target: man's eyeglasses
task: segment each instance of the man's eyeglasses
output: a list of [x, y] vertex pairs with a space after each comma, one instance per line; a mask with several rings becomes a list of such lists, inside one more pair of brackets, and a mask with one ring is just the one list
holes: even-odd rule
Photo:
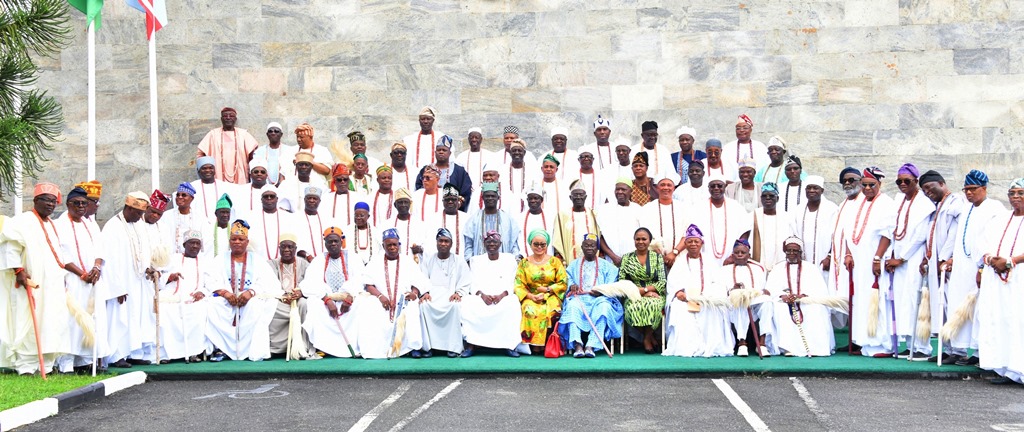
[[894, 182], [898, 185], [907, 185], [912, 184], [913, 180], [911, 179], [898, 179]]
[[70, 206], [81, 207], [85, 207], [88, 205], [88, 201], [84, 200], [77, 200], [75, 201], [69, 201], [68, 204]]
[[250, 172], [253, 174], [265, 174], [269, 173], [265, 170], [261, 170], [255, 169]]
[[878, 183], [863, 183], [862, 181], [861, 186], [864, 188], [873, 189], [878, 187]]
[[841, 180], [842, 185], [843, 184], [848, 184], [857, 182], [859, 180], [856, 178], [854, 178], [850, 177], [852, 178], [848, 178]]
[[279, 134], [283, 133], [281, 129], [273, 128], [270, 129], [268, 129], [267, 133], [272, 133]]

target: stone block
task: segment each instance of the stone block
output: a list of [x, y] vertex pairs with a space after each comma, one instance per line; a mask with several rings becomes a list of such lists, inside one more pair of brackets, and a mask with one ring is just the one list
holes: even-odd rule
[[979, 75], [1002, 74], [1008, 73], [1009, 65], [1008, 49], [1003, 48], [997, 49], [974, 49], [954, 50], [953, 55], [954, 68], [957, 74], [964, 75]]
[[188, 74], [187, 86], [189, 93], [227, 94], [234, 93], [238, 91], [238, 69], [206, 69], [193, 71]]
[[[409, 112], [415, 127], [415, 120], [422, 107], [428, 105], [434, 107], [439, 116], [455, 114], [461, 113], [461, 90], [454, 87], [424, 90], [416, 90], [412, 91], [410, 96], [401, 101], [407, 101], [405, 112]], [[391, 115], [401, 112], [396, 110]]]
[[818, 86], [810, 83], [800, 84], [793, 83], [789, 81], [773, 81], [766, 84], [766, 97], [765, 102], [769, 105], [802, 105], [815, 103], [819, 100], [818, 95]]
[[638, 25], [638, 16], [643, 14], [641, 12], [631, 9], [619, 9], [617, 10], [591, 10], [583, 12], [585, 21], [585, 33], [588, 35], [613, 35], [621, 33], [623, 29], [629, 28]]
[[[97, 70], [110, 69], [146, 69], [148, 74], [149, 63], [148, 46], [134, 46], [113, 45], [107, 46], [97, 47]], [[157, 55], [159, 59], [161, 53], [158, 48]]]
[[838, 104], [836, 105], [805, 105], [792, 107], [793, 130], [832, 130], [836, 131], [849, 130], [862, 130], [867, 131], [881, 129], [896, 129], [899, 124], [899, 107], [892, 105], [872, 105]]
[[310, 63], [314, 66], [353, 66], [359, 64], [361, 52], [356, 42], [322, 42], [310, 44]]
[[822, 28], [813, 30], [817, 38], [816, 49], [816, 54], [829, 54], [863, 52], [870, 52], [875, 51], [875, 46], [874, 42], [880, 31], [878, 28], [870, 27], [835, 27], [833, 28]]
[[712, 45], [714, 48], [714, 54], [718, 56], [755, 56], [764, 55], [766, 50], [766, 31], [725, 31], [712, 33]]
[[586, 84], [589, 67], [587, 63], [577, 62], [561, 62], [557, 63], [542, 63], [538, 64], [537, 75], [537, 85], [544, 87], [553, 87], [582, 86]]
[[410, 3], [410, 9], [416, 11], [429, 13], [448, 12], [458, 11], [460, 8], [459, 0], [412, 0]]
[[637, 80], [635, 63], [626, 61], [607, 61], [603, 62], [595, 62], [587, 63], [586, 74], [586, 85], [624, 85], [635, 84]]
[[[300, 68], [293, 69], [294, 74], [289, 75], [289, 89], [293, 91], [300, 91], [306, 93], [328, 92], [334, 90], [333, 86], [335, 70], [337, 68], [323, 67], [308, 67], [299, 69]], [[294, 83], [297, 85], [301, 84], [299, 88], [292, 89], [291, 80], [301, 78], [301, 83]], [[299, 77], [292, 77], [295, 75], [302, 75]]]
[[213, 53], [213, 69], [228, 68], [257, 68], [262, 66], [261, 52], [261, 48], [259, 44], [228, 43], [230, 44], [214, 44]]
[[780, 56], [811, 54], [818, 52], [817, 48], [818, 32], [817, 28], [803, 28], [801, 29], [778, 29], [767, 32], [766, 50], [766, 54]]
[[954, 118], [953, 122], [956, 127], [1019, 127], [1024, 125], [1024, 103], [1017, 101], [971, 101], [948, 104]]
[[928, 95], [932, 100], [945, 102], [968, 101], [1001, 100], [1019, 100], [1024, 99], [1024, 86], [1020, 85], [1021, 76], [1011, 75], [963, 75], [959, 76], [928, 76], [927, 81]]
[[913, 77], [911, 78], [881, 79], [875, 79], [873, 82], [873, 100], [877, 103], [909, 103], [928, 102], [928, 97], [927, 86], [923, 77]]
[[261, 44], [261, 64], [265, 67], [289, 67], [294, 68], [311, 66], [311, 58], [312, 52], [310, 44], [306, 43], [282, 43], [268, 42]]
[[613, 110], [635, 110], [640, 111], [661, 109], [663, 106], [663, 95], [662, 86], [658, 85], [616, 85], [611, 87], [612, 103]]
[[464, 113], [500, 113], [514, 111], [515, 105], [513, 90], [505, 88], [463, 88], [461, 95], [461, 107]]
[[[146, 122], [145, 130], [149, 131], [150, 105], [150, 100], [148, 92], [148, 85], [146, 90], [142, 92], [129, 94], [113, 93], [97, 93], [96, 98], [96, 115], [97, 119], [126, 119], [144, 118]], [[99, 133], [103, 133], [97, 129]]]
[[688, 64], [684, 63], [680, 64], [673, 60], [661, 59], [639, 59], [636, 62], [638, 84], [658, 84], [665, 85], [678, 84], [684, 82], [689, 81], [688, 72]]
[[879, 130], [875, 132], [874, 153], [879, 154], [902, 155], [954, 155], [972, 153], [981, 153], [982, 130], [978, 128], [957, 128], [955, 129], [917, 129], [895, 130]]
[[160, 94], [179, 94], [187, 91], [187, 75], [182, 73], [158, 73], [158, 86]]
[[543, 25], [538, 24], [541, 14], [529, 13], [488, 13], [483, 16], [482, 28], [493, 30], [496, 35], [515, 37], [521, 37], [530, 36], [542, 28], [539, 32], [547, 33], [552, 31], [553, 35], [567, 35], [561, 27], [563, 23], [556, 21], [560, 18], [567, 18], [564, 24], [567, 28], [576, 25], [583, 29], [582, 20], [577, 18], [578, 24], [574, 24], [570, 18], [557, 14], [545, 15]]
[[378, 65], [407, 64], [412, 55], [410, 49], [411, 41], [375, 41], [373, 42], [359, 42], [358, 44], [360, 65]]
[[1017, 152], [1012, 153], [991, 153], [965, 154], [959, 155], [955, 158], [959, 175], [955, 178], [961, 179], [972, 169], [979, 169], [986, 173], [990, 178], [989, 197], [1005, 196], [1004, 192], [1010, 180], [1021, 177], [1020, 167], [1024, 165], [1024, 154]]
[[685, 85], [665, 85], [663, 88], [663, 107], [667, 109], [686, 109], [704, 107], [710, 107], [713, 103], [713, 88], [705, 84], [687, 84]]
[[343, 92], [355, 90], [382, 90], [388, 88], [388, 71], [387, 67], [381, 66], [346, 66], [330, 68], [332, 76], [330, 83], [330, 90]]
[[1024, 141], [1024, 127], [1019, 126], [1015, 127], [993, 127], [983, 128], [982, 140], [982, 153], [1012, 153], [1020, 151], [1020, 143]]
[[698, 33], [705, 32], [719, 32], [730, 31], [741, 27], [741, 9], [739, 5], [727, 3], [725, 4], [713, 4], [714, 2], [698, 2], [689, 7], [687, 11], [686, 23], [684, 30], [688, 32]]
[[843, 1], [816, 1], [817, 2], [791, 4], [775, 2], [751, 3], [746, 6], [747, 15], [741, 15], [740, 27], [755, 30], [778, 29], [791, 29], [812, 27], [817, 28], [823, 28], [843, 26], [844, 6]]
[[471, 65], [456, 65], [452, 64], [444, 65], [421, 64], [419, 65], [391, 65], [386, 67], [388, 88], [397, 89], [430, 89], [472, 87], [482, 87], [486, 85], [486, 80], [481, 69]]
[[651, 33], [627, 33], [611, 37], [611, 57], [620, 60], [631, 60], [635, 59], [656, 60], [661, 58], [662, 49], [661, 46], [661, 37], [659, 33], [649, 32]]
[[738, 71], [738, 80], [743, 81], [789, 81], [791, 78], [791, 71], [790, 62], [788, 58], [784, 56], [765, 56], [763, 57], [743, 57], [737, 58], [736, 70]]
[[515, 88], [513, 89], [532, 87], [536, 86], [537, 82], [537, 63], [485, 63], [483, 72], [489, 87], [506, 88]]
[[[800, 158], [845, 157], [873, 154], [873, 131], [825, 130], [806, 131], [783, 134], [785, 140], [798, 144]], [[807, 167], [811, 165], [804, 163]]]
[[719, 106], [730, 107], [757, 107], [765, 105], [766, 93], [766, 85], [762, 82], [749, 82], [745, 83], [731, 83], [727, 86], [719, 86], [714, 88], [712, 97], [715, 104]]
[[572, 111], [602, 113], [607, 113], [612, 111], [612, 103], [611, 90], [606, 86], [600, 86], [596, 87], [571, 87], [562, 89], [560, 104], [561, 111]]
[[[608, 35], [596, 34], [598, 35], [587, 35], [562, 38], [557, 40], [559, 57], [562, 61], [578, 61], [582, 62], [593, 61], [599, 61], [609, 59], [613, 57], [615, 53], [612, 47], [612, 37]], [[555, 41], [553, 38], [548, 41]]]
[[542, 36], [522, 37], [518, 37], [510, 38], [508, 42], [508, 49], [507, 53], [509, 61], [518, 62], [552, 62], [563, 61], [561, 58], [560, 45], [557, 39], [544, 37]]
[[818, 86], [819, 102], [824, 104], [843, 103], [869, 103], [873, 92], [871, 78], [864, 78], [854, 79], [835, 80], [823, 80], [819, 81]]
[[[579, 36], [586, 34], [587, 30], [586, 14], [580, 12], [568, 10], [555, 10], [557, 11], [540, 12], [536, 13], [535, 29], [531, 28], [529, 34], [538, 34], [547, 37], [556, 37]], [[524, 23], [524, 27], [530, 24]]]
[[[526, 61], [536, 61], [528, 58], [520, 60], [513, 59], [510, 38], [504, 37], [499, 37], [495, 38], [481, 38], [470, 40], [467, 49], [467, 57], [468, 62], [476, 64], [483, 64], [495, 62]], [[528, 39], [533, 40], [532, 38], [514, 38], [517, 39]], [[554, 51], [557, 53], [557, 44]]]
[[468, 59], [468, 52], [471, 45], [471, 40], [434, 39], [436, 40], [419, 40], [411, 47], [404, 47], [409, 54], [409, 58], [405, 61], [412, 64], [429, 63], [462, 63], [464, 59]]
[[257, 70], [244, 70], [240, 71], [239, 79], [239, 92], [249, 92], [279, 94], [285, 93], [287, 89], [288, 70], [283, 68], [264, 68]]
[[711, 36], [709, 33], [699, 33], [695, 34], [685, 33], [667, 33], [662, 35], [662, 54], [663, 58], [668, 59], [683, 60], [690, 57], [700, 57], [709, 56], [713, 51]]
[[96, 70], [96, 90], [97, 94], [104, 93], [112, 94], [127, 93], [133, 93], [143, 91], [148, 92], [148, 71], [141, 69], [120, 69], [116, 70]]
[[899, 106], [899, 129], [934, 128], [950, 128], [954, 127], [954, 115], [952, 109], [948, 106], [944, 104], [918, 103], [920, 104], [904, 104]]
[[662, 7], [655, 7], [651, 8], [643, 8], [635, 11], [635, 21], [633, 25], [646, 30], [655, 30], [659, 32], [674, 32], [684, 30], [686, 23], [686, 19], [684, 15], [675, 13], [673, 10]]
[[[239, 41], [238, 22], [236, 19], [193, 19], [187, 21], [187, 31], [185, 35], [185, 42], [191, 44], [230, 43]], [[167, 26], [172, 27], [177, 25], [179, 21], [174, 21]], [[162, 36], [162, 30], [158, 37]]]
[[869, 40], [873, 41], [873, 51], [883, 52], [890, 51], [898, 52], [901, 51], [922, 51], [937, 50], [941, 49], [934, 36], [934, 28], [931, 26], [887, 26], [885, 27], [870, 27], [873, 31], [873, 37]]
[[198, 69], [207, 69], [212, 67], [212, 45], [187, 45], [183, 44], [177, 45], [167, 44], [169, 45], [162, 45], [160, 52], [157, 58], [157, 65], [158, 71], [169, 71], [185, 73]]
[[[96, 32], [96, 45], [147, 45], [145, 22], [140, 13], [139, 16], [135, 16], [119, 18], [102, 19], [102, 28]], [[84, 32], [75, 34], [82, 34], [83, 40], [85, 40]], [[83, 16], [76, 11], [73, 13], [79, 16]]]
[[287, 92], [302, 92], [306, 86], [305, 82], [306, 68], [295, 68], [293, 69], [288, 69], [287, 80]]
[[512, 112], [560, 112], [560, 92], [555, 89], [544, 89], [538, 88], [529, 90], [517, 91], [511, 94], [512, 98]]
[[732, 81], [736, 79], [738, 73], [736, 67], [737, 60], [733, 57], [699, 57], [699, 58], [689, 58], [689, 78], [694, 81], [702, 82], [707, 81]]
[[842, 5], [842, 27], [860, 27], [893, 26], [899, 24], [900, 16], [900, 0], [846, 0]]

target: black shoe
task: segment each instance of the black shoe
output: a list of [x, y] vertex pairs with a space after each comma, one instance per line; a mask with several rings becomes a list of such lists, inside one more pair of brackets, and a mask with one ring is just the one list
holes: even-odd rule
[[962, 357], [954, 363], [957, 365], [962, 366], [974, 366], [979, 364], [979, 358], [973, 355], [966, 358]]
[[132, 366], [133, 365], [123, 359], [122, 359], [108, 365], [109, 367], [120, 368], [131, 368]]
[[208, 358], [209, 362], [221, 362], [225, 360], [226, 356], [222, 351], [218, 350], [212, 353]]
[[897, 358], [902, 359], [906, 359], [910, 356], [910, 352], [909, 349], [902, 350], [904, 351], [899, 352]]
[[420, 350], [423, 359], [424, 358], [431, 358], [433, 355], [432, 351], [430, 350]]
[[910, 360], [910, 361], [917, 362], [925, 362], [929, 360], [929, 358], [926, 354], [919, 352], [915, 352], [910, 356], [908, 356]]
[[456, 358], [460, 356], [460, 354], [458, 353], [449, 351], [448, 353], [447, 351], [447, 357], [450, 358]]
[[422, 357], [421, 352], [420, 350], [412, 350], [409, 354], [411, 358], [415, 359], [419, 359]]
[[149, 365], [153, 363], [149, 361], [141, 359], [133, 359], [129, 358], [128, 360], [127, 358], [127, 362], [133, 365]]

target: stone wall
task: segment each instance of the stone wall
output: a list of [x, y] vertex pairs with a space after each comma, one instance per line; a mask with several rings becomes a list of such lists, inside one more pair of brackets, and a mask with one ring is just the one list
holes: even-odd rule
[[[534, 152], [547, 146], [550, 127], [569, 126], [571, 149], [591, 141], [590, 124], [598, 113], [613, 119], [613, 135], [638, 142], [640, 122], [650, 119], [661, 123], [662, 141], [675, 148], [674, 130], [684, 124], [696, 127], [699, 143], [710, 137], [731, 138], [736, 114], [747, 113], [755, 120], [755, 140], [781, 134], [805, 163], [805, 170], [833, 180], [842, 166], [875, 164], [892, 173], [905, 160], [942, 172], [956, 184], [971, 167], [986, 170], [995, 182], [992, 196], [1002, 197], [1006, 180], [1024, 174], [1024, 124], [1024, 0], [756, 0], [740, 2], [695, 0], [240, 0], [236, 1], [188, 0], [168, 2], [170, 24], [157, 34], [163, 189], [195, 177], [190, 162], [200, 137], [215, 124], [221, 106], [237, 107], [240, 125], [261, 139], [267, 121], [281, 121], [288, 130], [305, 120], [315, 125], [317, 144], [330, 144], [355, 128], [365, 132], [378, 158], [387, 144], [417, 130], [416, 112], [427, 103], [438, 109], [437, 129], [461, 139], [469, 127], [483, 127], [488, 148], [498, 149], [503, 125], [518, 124]], [[147, 52], [143, 16], [120, 2], [107, 2], [97, 39], [98, 121], [98, 176], [106, 185], [102, 219], [112, 215], [126, 191], [149, 188]], [[55, 59], [43, 60], [47, 70], [38, 84], [62, 100], [67, 122], [65, 137], [52, 154], [45, 177], [66, 189], [85, 176], [86, 81], [84, 17], [74, 11], [74, 43]]]

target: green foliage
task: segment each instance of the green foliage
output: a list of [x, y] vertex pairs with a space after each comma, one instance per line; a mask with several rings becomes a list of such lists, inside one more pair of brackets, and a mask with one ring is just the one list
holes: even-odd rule
[[61, 49], [69, 43], [68, 6], [66, 0], [0, 0], [0, 194], [5, 196], [15, 193], [16, 161], [21, 159], [24, 175], [34, 177], [41, 171], [46, 152], [52, 150], [51, 143], [58, 140], [63, 129], [63, 117], [60, 105], [44, 91], [32, 88], [38, 76], [38, 67], [32, 60], [32, 55], [51, 57], [59, 54]]
[[88, 375], [68, 375], [52, 373], [47, 375], [47, 380], [42, 380], [38, 375], [20, 376], [8, 371], [0, 373], [0, 411], [22, 405], [31, 401], [39, 400], [72, 390], [112, 376], [113, 375], [99, 375], [95, 377]]

